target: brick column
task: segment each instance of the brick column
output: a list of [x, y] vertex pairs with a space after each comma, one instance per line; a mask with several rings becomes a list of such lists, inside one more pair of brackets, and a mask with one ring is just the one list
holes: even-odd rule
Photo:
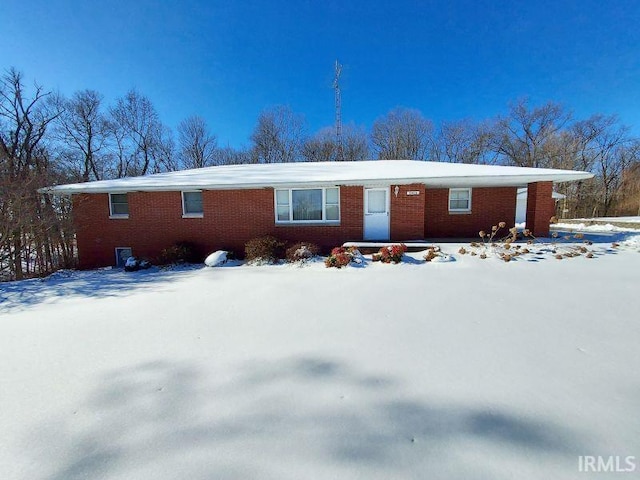
[[395, 193], [395, 185], [391, 185], [390, 192], [391, 197], [390, 206], [390, 241], [399, 241], [420, 240], [424, 238], [425, 215], [425, 188], [424, 184], [397, 185], [398, 191], [397, 197]]
[[528, 183], [528, 188], [526, 218], [526, 228], [530, 230], [534, 236], [541, 237], [545, 237], [549, 236], [549, 231], [550, 219], [555, 213], [555, 205], [552, 197], [553, 183], [549, 181], [545, 182]]

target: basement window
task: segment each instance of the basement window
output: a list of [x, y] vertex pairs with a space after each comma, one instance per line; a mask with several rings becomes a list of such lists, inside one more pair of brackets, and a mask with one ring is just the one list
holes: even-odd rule
[[129, 257], [133, 256], [131, 247], [115, 247], [116, 263], [116, 267], [120, 268], [124, 268], [126, 262]]
[[336, 223], [340, 221], [339, 202], [339, 188], [335, 187], [328, 188], [288, 189], [275, 189], [275, 196], [276, 223]]
[[110, 218], [129, 218], [129, 213], [128, 198], [126, 193], [122, 194], [109, 194]]
[[183, 218], [203, 218], [203, 206], [202, 191], [182, 191]]
[[449, 212], [471, 212], [471, 188], [453, 188], [449, 190]]

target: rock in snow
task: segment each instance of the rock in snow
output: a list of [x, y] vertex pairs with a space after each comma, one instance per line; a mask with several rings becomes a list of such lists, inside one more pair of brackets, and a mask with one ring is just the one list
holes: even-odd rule
[[138, 265], [138, 260], [134, 257], [130, 257], [126, 259], [125, 267], [134, 267]]
[[434, 257], [431, 261], [431, 262], [436, 263], [449, 262], [454, 261], [454, 259], [451, 255], [447, 254], [439, 254], [438, 256]]
[[150, 268], [152, 264], [146, 260], [141, 260], [132, 256], [127, 258], [124, 268], [125, 272], [132, 272], [136, 271]]
[[206, 258], [204, 262], [206, 266], [210, 267], [214, 267], [222, 265], [227, 261], [227, 257], [228, 251], [219, 250], [211, 254]]

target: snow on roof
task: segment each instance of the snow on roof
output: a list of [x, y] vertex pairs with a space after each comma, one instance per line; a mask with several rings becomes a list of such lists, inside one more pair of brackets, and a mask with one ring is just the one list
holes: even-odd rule
[[41, 189], [42, 193], [64, 194], [87, 193], [110, 193], [140, 191], [170, 191], [192, 189], [207, 189], [212, 190], [275, 187], [293, 187], [335, 185], [388, 185], [421, 183], [429, 187], [468, 187], [525, 186], [530, 182], [545, 181], [562, 182], [592, 178], [594, 174], [579, 171], [465, 164], [403, 160], [375, 160], [354, 162], [302, 162], [292, 163], [227, 165], [110, 180], [54, 186]]

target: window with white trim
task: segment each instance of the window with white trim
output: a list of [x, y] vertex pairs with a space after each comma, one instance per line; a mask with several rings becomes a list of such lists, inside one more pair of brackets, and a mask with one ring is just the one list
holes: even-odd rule
[[340, 218], [339, 203], [339, 188], [335, 187], [327, 188], [285, 189], [275, 189], [276, 223], [311, 223], [338, 222]]
[[182, 191], [183, 217], [203, 217], [203, 208], [202, 191]]
[[129, 212], [128, 198], [126, 193], [121, 193], [117, 194], [109, 194], [110, 216], [112, 218], [128, 218]]
[[453, 188], [449, 190], [449, 211], [454, 212], [467, 212], [471, 211], [471, 188]]

